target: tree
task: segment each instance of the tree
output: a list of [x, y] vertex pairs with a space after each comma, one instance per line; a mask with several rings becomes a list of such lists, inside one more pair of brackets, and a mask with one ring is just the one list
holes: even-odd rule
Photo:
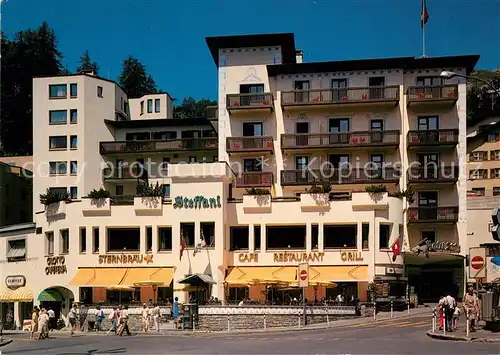
[[147, 73], [146, 68], [138, 59], [130, 56], [123, 61], [121, 74], [119, 80], [120, 85], [127, 94], [129, 98], [138, 98], [144, 95], [159, 92], [153, 77]]
[[[500, 116], [500, 96], [491, 92], [491, 88], [483, 83], [472, 79], [468, 79], [467, 96], [467, 124], [472, 125], [484, 119], [495, 116]], [[491, 83], [496, 88], [500, 90], [500, 73], [495, 71], [478, 70], [470, 75], [473, 77], [478, 77]]]
[[32, 154], [32, 106], [33, 78], [39, 76], [54, 76], [60, 74], [62, 69], [61, 61], [63, 57], [57, 46], [57, 42], [54, 31], [44, 22], [35, 30], [30, 29], [16, 33], [13, 39], [9, 40], [2, 34], [2, 42], [1, 51], [2, 55], [1, 68], [1, 99], [2, 109], [0, 115], [1, 120], [0, 133], [1, 150], [6, 154], [11, 155], [15, 154], [20, 155]]
[[85, 70], [93, 70], [95, 75], [97, 76], [98, 75], [99, 67], [97, 63], [97, 62], [91, 60], [88, 50], [86, 50], [80, 57], [79, 61], [79, 65], [76, 70], [77, 74]]
[[174, 118], [198, 118], [205, 117], [206, 113], [205, 111], [207, 106], [216, 106], [218, 101], [207, 99], [201, 99], [197, 101], [191, 97], [185, 97], [180, 105], [176, 105], [174, 108]]

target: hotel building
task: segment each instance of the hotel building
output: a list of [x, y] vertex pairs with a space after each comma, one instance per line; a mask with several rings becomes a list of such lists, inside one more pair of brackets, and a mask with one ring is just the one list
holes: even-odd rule
[[[245, 297], [260, 301], [285, 302], [300, 295], [296, 271], [299, 263], [309, 263], [309, 285], [304, 294], [310, 300], [334, 297], [339, 293], [368, 300], [368, 291], [378, 286], [383, 297], [405, 296], [408, 283], [422, 299], [432, 299], [446, 288], [461, 296], [464, 285], [464, 256], [467, 249], [466, 224], [466, 82], [460, 78], [442, 80], [438, 74], [445, 69], [468, 75], [479, 56], [423, 58], [414, 57], [305, 63], [302, 52], [295, 48], [294, 34], [278, 34], [210, 37], [206, 40], [218, 71], [218, 104], [216, 121], [172, 118], [172, 100], [166, 92], [130, 100], [116, 83], [88, 74], [34, 79], [34, 188], [35, 234], [25, 235], [4, 235], [0, 241], [7, 252], [10, 239], [25, 238], [25, 259], [10, 260], [1, 252], [2, 278], [10, 278], [17, 289], [2, 287], [6, 299], [20, 301], [32, 298], [37, 303], [50, 298], [92, 304], [105, 301], [118, 301], [122, 289], [132, 289], [126, 296], [137, 301], [178, 296], [181, 301], [212, 296], [231, 303]], [[71, 201], [45, 206], [37, 198], [48, 189], [69, 190]], [[164, 186], [164, 197], [137, 197], [137, 186], [157, 183]], [[113, 197], [96, 201], [85, 197], [91, 190], [105, 188]], [[427, 257], [421, 256], [415, 246], [427, 245]]]

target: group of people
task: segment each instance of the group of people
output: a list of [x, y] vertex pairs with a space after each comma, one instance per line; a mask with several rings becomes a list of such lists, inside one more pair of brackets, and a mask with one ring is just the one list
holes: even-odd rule
[[45, 308], [39, 308], [35, 306], [32, 311], [31, 322], [31, 326], [30, 339], [35, 338], [35, 334], [38, 333], [38, 337], [35, 339], [49, 339], [49, 331], [56, 329], [57, 325], [57, 321], [55, 315], [55, 313], [50, 306], [47, 311]]
[[[451, 332], [457, 329], [458, 324], [461, 313], [462, 313], [454, 297], [453, 298], [448, 292], [446, 295], [441, 297], [436, 310], [439, 314], [439, 329], [441, 330], [445, 329], [447, 332]], [[463, 299], [462, 305], [465, 314], [469, 322], [469, 331], [474, 332], [477, 324], [479, 313], [479, 299], [476, 292], [473, 287], [469, 287], [467, 292]]]

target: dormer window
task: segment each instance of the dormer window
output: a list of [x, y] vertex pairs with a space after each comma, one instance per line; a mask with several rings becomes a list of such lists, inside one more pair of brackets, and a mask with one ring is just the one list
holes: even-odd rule
[[153, 111], [153, 101], [152, 99], [148, 99], [147, 102], [147, 113], [152, 113]]
[[160, 99], [155, 99], [155, 113], [159, 113], [160, 111]]

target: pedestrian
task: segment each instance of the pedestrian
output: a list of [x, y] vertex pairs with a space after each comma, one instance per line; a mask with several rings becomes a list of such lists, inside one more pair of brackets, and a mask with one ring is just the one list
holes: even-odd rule
[[31, 326], [31, 331], [30, 338], [31, 340], [34, 336], [34, 334], [38, 332], [38, 326], [39, 310], [37, 306], [35, 306], [32, 311]]
[[160, 308], [158, 304], [155, 304], [153, 310], [152, 310], [154, 325], [157, 332], [160, 332]]
[[43, 339], [47, 339], [48, 337], [48, 331], [49, 317], [45, 308], [41, 308], [43, 309], [39, 312], [38, 327], [39, 325], [39, 333], [38, 340]]
[[149, 309], [146, 303], [143, 304], [142, 315], [142, 329], [144, 333], [148, 332], [149, 328], [149, 318], [150, 314], [149, 313]]
[[110, 334], [112, 332], [117, 333], [117, 326], [118, 316], [117, 307], [115, 306], [112, 311], [109, 315], [108, 318], [110, 320], [111, 324], [111, 326], [107, 333], [108, 334]]
[[6, 315], [6, 329], [13, 330], [14, 328], [14, 318], [12, 309], [9, 309]]
[[469, 287], [468, 291], [465, 296], [464, 299], [463, 305], [465, 314], [470, 323], [470, 331], [473, 332], [475, 331], [478, 306], [478, 299], [474, 291], [473, 287]]
[[453, 315], [456, 307], [456, 302], [449, 292], [448, 292], [445, 298], [444, 305], [445, 327], [448, 332], [452, 332]]
[[71, 335], [73, 335], [76, 329], [77, 319], [77, 314], [76, 305], [74, 302], [68, 314], [68, 319], [70, 324], [71, 330]]
[[178, 329], [179, 324], [179, 306], [178, 297], [175, 297], [174, 304], [173, 302], [172, 309], [172, 314], [174, 321], [174, 329]]
[[49, 323], [48, 325], [49, 331], [52, 331], [57, 328], [57, 323], [54, 310], [49, 306], [47, 313], [49, 318]]
[[443, 330], [444, 326], [444, 319], [445, 321], [444, 312], [444, 306], [445, 296], [441, 296], [439, 302], [438, 301], [437, 311], [439, 315], [439, 330]]
[[120, 329], [118, 333], [118, 335], [123, 336], [123, 332], [126, 331], [127, 335], [130, 336], [131, 336], [131, 334], [128, 325], [128, 316], [129, 318], [128, 311], [128, 307], [126, 304], [121, 311], [120, 314]]
[[461, 312], [459, 307], [457, 306], [455, 309], [453, 316], [453, 329], [456, 331], [458, 327], [458, 324]]
[[104, 318], [104, 312], [101, 308], [100, 305], [97, 305], [96, 308], [96, 327], [98, 332], [101, 331], [102, 331], [102, 322]]

